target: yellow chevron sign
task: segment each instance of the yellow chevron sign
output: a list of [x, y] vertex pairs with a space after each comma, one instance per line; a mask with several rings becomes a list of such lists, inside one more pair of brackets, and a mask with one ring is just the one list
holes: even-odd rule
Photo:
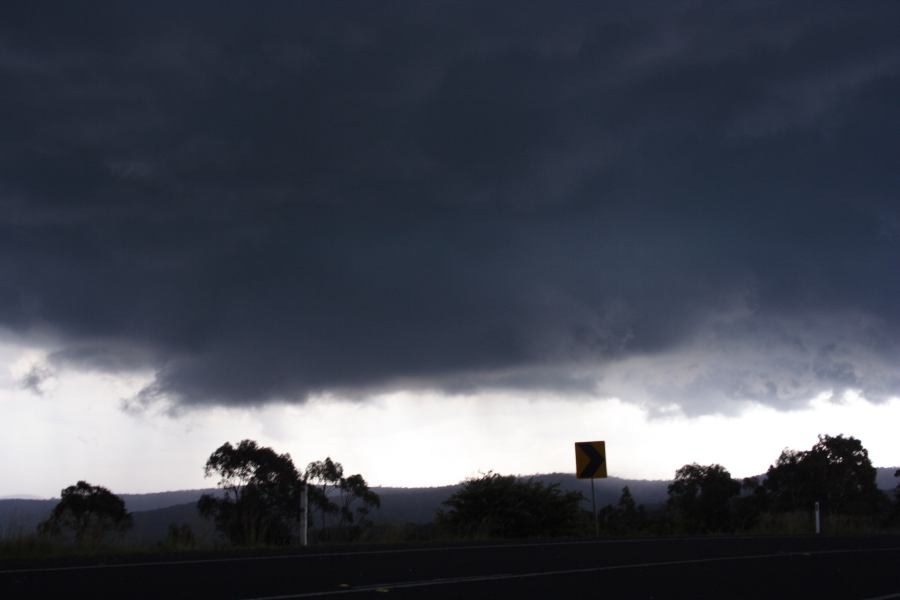
[[576, 466], [576, 476], [580, 479], [607, 478], [607, 470], [605, 446], [605, 441], [594, 441], [592, 442], [579, 442], [575, 443]]

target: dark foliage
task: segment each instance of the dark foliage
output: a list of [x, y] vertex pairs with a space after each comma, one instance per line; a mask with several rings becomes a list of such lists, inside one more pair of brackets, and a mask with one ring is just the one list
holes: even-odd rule
[[[900, 482], [894, 487], [894, 500], [891, 508], [889, 511], [888, 524], [895, 526], [900, 526]], [[900, 469], [897, 469], [894, 474], [894, 478], [900, 478]]]
[[124, 501], [104, 487], [91, 485], [84, 481], [79, 481], [74, 485], [61, 490], [61, 500], [53, 509], [48, 519], [39, 524], [38, 529], [39, 533], [55, 537], [70, 538], [79, 544], [97, 544], [103, 541], [107, 536], [122, 533], [132, 527], [132, 517], [126, 510]]
[[757, 525], [762, 515], [769, 509], [770, 501], [765, 488], [757, 477], [746, 477], [741, 482], [741, 496], [734, 501], [733, 506], [734, 510], [733, 517], [734, 529], [748, 531]]
[[690, 464], [682, 467], [676, 471], [675, 480], [668, 487], [669, 498], [668, 502], [675, 524], [679, 528], [699, 532], [719, 532], [732, 530], [732, 502], [739, 494], [741, 486], [723, 466], [716, 464], [705, 466]]
[[371, 509], [380, 507], [380, 499], [378, 495], [370, 490], [364, 478], [359, 474], [355, 474], [341, 480], [339, 484], [341, 524], [364, 524], [368, 522], [368, 515]]
[[834, 514], [875, 514], [884, 509], [887, 498], [876, 486], [876, 471], [872, 465], [867, 452], [858, 439], [850, 437], [823, 435], [810, 451], [783, 450], [776, 464], [768, 469], [765, 486], [775, 510], [784, 511], [811, 508], [816, 501], [820, 502], [822, 510]]
[[289, 454], [278, 454], [270, 448], [258, 446], [253, 440], [243, 440], [235, 447], [226, 442], [210, 456], [205, 466], [206, 477], [216, 474], [220, 477], [218, 486], [226, 492], [221, 498], [203, 494], [198, 503], [198, 509], [202, 515], [213, 518], [217, 528], [235, 545], [257, 545], [262, 544], [281, 545], [290, 543], [298, 528], [300, 516], [300, 496], [303, 484]]
[[310, 485], [309, 498], [311, 508], [319, 512], [321, 529], [324, 530], [327, 526], [329, 516], [340, 512], [339, 506], [332, 499], [335, 489], [339, 486], [343, 476], [343, 466], [339, 463], [333, 461], [329, 456], [326, 459], [309, 463], [304, 474], [304, 480]]
[[616, 505], [611, 504], [604, 507], [598, 512], [598, 517], [601, 531], [613, 535], [633, 534], [642, 532], [646, 529], [649, 523], [644, 506], [636, 504], [628, 486], [625, 486]]
[[[898, 484], [895, 488], [895, 500], [898, 505], [900, 505], [900, 484]], [[898, 469], [897, 471], [896, 469], [894, 476], [896, 477], [900, 477], [900, 469]]]
[[513, 476], [504, 476], [494, 473], [488, 473], [483, 476], [465, 481], [462, 488], [443, 503], [449, 509], [437, 511], [437, 523], [454, 535], [484, 537], [511, 537], [516, 538], [570, 534], [578, 531], [582, 517], [581, 505], [584, 498], [580, 492], [562, 492], [556, 484], [546, 485], [532, 479], [520, 480]]
[[189, 524], [183, 523], [182, 524], [170, 523], [164, 545], [167, 548], [173, 550], [182, 550], [193, 549], [196, 545], [195, 537], [192, 529]]
[[[311, 462], [307, 467], [304, 476], [305, 481], [310, 485], [310, 506], [319, 513], [321, 528], [318, 533], [319, 539], [350, 540], [360, 537], [363, 531], [373, 525], [368, 517], [371, 510], [380, 507], [380, 497], [371, 490], [361, 474], [355, 474], [345, 477], [342, 464], [334, 461], [328, 456], [324, 460]], [[328, 529], [329, 517], [337, 515], [336, 528]]]

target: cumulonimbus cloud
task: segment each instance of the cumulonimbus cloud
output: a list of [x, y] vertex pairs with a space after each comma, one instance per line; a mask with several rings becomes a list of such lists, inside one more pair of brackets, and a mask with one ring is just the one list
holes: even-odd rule
[[142, 398], [167, 397], [183, 405], [301, 400], [316, 392], [416, 385], [443, 387], [520, 386], [640, 396], [651, 402], [676, 402], [690, 412], [716, 411], [731, 398], [788, 406], [817, 389], [866, 389], [874, 398], [896, 394], [900, 240], [898, 224], [896, 106], [900, 97], [900, 47], [894, 29], [900, 9], [888, 3], [865, 7], [779, 2], [702, 11], [686, 1], [639, 8], [600, 4], [577, 6], [426, 2], [352, 11], [306, 4], [259, 11], [214, 5], [185, 8], [97, 6], [94, 20], [11, 11], [0, 28], [3, 137], [0, 146], [0, 323], [19, 332], [52, 330], [59, 341], [53, 364], [106, 370], [152, 368], [157, 376]]

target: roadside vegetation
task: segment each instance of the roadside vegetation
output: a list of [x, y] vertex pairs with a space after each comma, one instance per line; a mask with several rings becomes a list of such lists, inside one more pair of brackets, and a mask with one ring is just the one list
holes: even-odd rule
[[[343, 466], [330, 457], [309, 463], [301, 473], [288, 455], [245, 439], [236, 445], [226, 442], [212, 453], [203, 467], [207, 477], [216, 477], [219, 493], [201, 496], [196, 510], [214, 525], [219, 541], [199, 545], [189, 524], [170, 523], [165, 540], [152, 547], [135, 547], [122, 540], [133, 521], [122, 500], [106, 488], [81, 481], [62, 490], [59, 503], [33, 533], [5, 536], [0, 542], [0, 558], [28, 558], [82, 554], [210, 550], [233, 548], [274, 548], [298, 545], [301, 526], [301, 494], [306, 488], [310, 510], [306, 516], [310, 543], [399, 543], [511, 538], [586, 537], [594, 534], [594, 518], [582, 492], [561, 490], [558, 484], [490, 472], [464, 481], [459, 489], [448, 497], [429, 524], [373, 525], [371, 513], [382, 501], [360, 474], [345, 475]], [[856, 534], [900, 531], [900, 483], [890, 495], [876, 488], [876, 472], [861, 441], [852, 437], [822, 435], [810, 450], [784, 450], [764, 475], [736, 480], [723, 465], [687, 464], [678, 469], [667, 491], [667, 503], [650, 506], [639, 505], [626, 486], [615, 504], [599, 507], [597, 517], [601, 537], [726, 534], [811, 534], [815, 502], [819, 504], [823, 534]]]
[[584, 499], [580, 492], [562, 492], [557, 484], [546, 485], [533, 479], [522, 480], [512, 476], [503, 476], [492, 472], [464, 482], [461, 490], [450, 496], [444, 503], [446, 510], [439, 510], [436, 515], [436, 524], [440, 530], [457, 537], [492, 538], [524, 538], [538, 536], [566, 536], [577, 535], [583, 529], [584, 517], [582, 506]]
[[869, 533], [900, 530], [900, 485], [892, 498], [876, 487], [876, 472], [861, 441], [852, 437], [822, 435], [811, 449], [803, 451], [785, 449], [763, 476], [737, 480], [721, 465], [686, 465], [677, 470], [673, 481], [668, 488], [668, 502], [663, 506], [647, 510], [642, 507], [634, 508], [626, 487], [617, 506], [608, 506], [600, 511], [601, 531], [609, 535], [722, 534], [805, 534], [814, 531], [814, 506], [819, 503], [822, 532], [826, 534]]
[[[875, 470], [862, 443], [854, 437], [822, 435], [812, 449], [801, 451], [785, 449], [763, 476], [736, 480], [723, 465], [687, 464], [678, 469], [668, 491], [666, 504], [648, 507], [637, 504], [628, 487], [623, 488], [619, 500], [597, 510], [600, 534], [607, 537], [724, 534], [808, 534], [814, 532], [814, 505], [819, 503], [822, 534], [854, 534], [900, 531], [900, 484], [892, 497], [877, 488]], [[593, 534], [593, 516], [587, 511], [581, 494], [574, 492], [562, 503], [557, 490], [535, 489], [533, 499], [527, 503], [516, 502], [515, 485], [526, 487], [527, 483], [491, 473], [465, 483], [463, 491], [446, 500], [447, 512], [439, 512], [436, 521], [440, 533], [464, 537], [529, 537], [573, 534], [587, 536]], [[552, 506], [556, 520], [544, 521], [539, 507]], [[520, 518], [528, 522], [528, 527], [505, 525]], [[510, 490], [499, 493], [504, 486]]]
[[53, 509], [48, 519], [38, 525], [38, 533], [49, 538], [73, 542], [77, 545], [97, 546], [125, 532], [132, 526], [132, 519], [121, 499], [102, 486], [94, 486], [84, 481], [79, 481], [61, 491], [61, 500]]
[[218, 530], [231, 545], [244, 547], [293, 545], [297, 543], [302, 519], [301, 494], [305, 488], [308, 492], [309, 513], [306, 517], [310, 533], [315, 541], [355, 541], [372, 523], [367, 517], [370, 510], [380, 505], [379, 496], [370, 490], [364, 478], [359, 474], [344, 476], [343, 466], [329, 457], [309, 464], [302, 475], [298, 472], [289, 454], [280, 454], [251, 440], [243, 440], [236, 447], [226, 442], [210, 456], [205, 466], [205, 475], [219, 477], [218, 486], [224, 493], [218, 496], [203, 495], [197, 504], [200, 514], [214, 520]]

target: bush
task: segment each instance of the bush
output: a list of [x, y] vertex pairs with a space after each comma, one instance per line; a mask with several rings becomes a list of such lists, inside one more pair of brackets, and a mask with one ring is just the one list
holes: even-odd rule
[[455, 493], [443, 503], [449, 510], [438, 510], [437, 523], [452, 534], [467, 537], [508, 537], [517, 538], [560, 535], [576, 533], [580, 529], [583, 497], [580, 492], [561, 492], [556, 484], [545, 485], [532, 479], [520, 480], [513, 476], [503, 476], [490, 472], [480, 477], [465, 481], [461, 490]]

